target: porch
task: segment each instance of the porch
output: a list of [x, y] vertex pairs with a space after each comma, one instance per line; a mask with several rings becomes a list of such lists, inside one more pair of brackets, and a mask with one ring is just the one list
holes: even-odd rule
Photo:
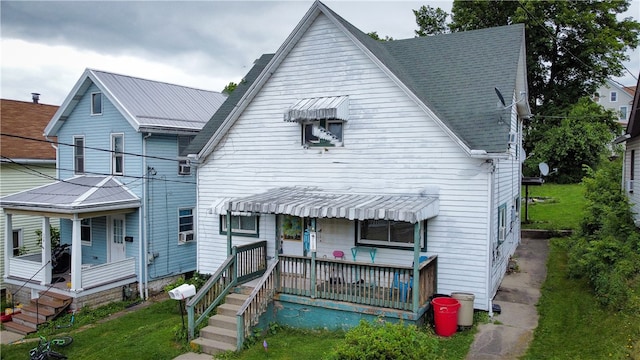
[[[246, 336], [251, 334], [254, 327], [265, 328], [271, 321], [287, 325], [313, 328], [330, 326], [339, 328], [354, 326], [362, 318], [383, 317], [389, 321], [421, 322], [430, 306], [429, 301], [436, 292], [437, 256], [426, 257], [416, 266], [403, 266], [357, 262], [339, 259], [316, 258], [314, 253], [309, 256], [278, 255], [274, 260], [268, 263], [266, 255], [266, 241], [232, 248], [232, 254], [218, 270], [186, 305], [188, 316], [189, 338], [200, 344], [208, 341], [201, 338], [194, 340], [195, 330], [209, 315], [237, 286], [255, 279], [252, 292], [236, 312], [237, 333], [233, 338], [235, 348], [240, 350]], [[290, 323], [288, 312], [305, 313], [306, 317], [297, 316], [297, 323]], [[202, 329], [201, 334], [216, 333], [221, 329]]]

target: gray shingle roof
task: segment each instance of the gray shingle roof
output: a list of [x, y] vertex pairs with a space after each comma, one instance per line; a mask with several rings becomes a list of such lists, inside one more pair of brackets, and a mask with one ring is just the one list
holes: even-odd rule
[[[362, 44], [423, 103], [471, 150], [484, 150], [490, 153], [502, 153], [508, 149], [509, 111], [497, 107], [498, 99], [493, 88], [499, 88], [506, 98], [506, 102], [511, 103], [511, 97], [516, 90], [519, 63], [525, 39], [523, 24], [512, 25], [471, 31], [385, 42], [375, 40], [355, 27], [317, 0], [312, 7], [316, 7], [337, 21]], [[242, 96], [234, 96], [237, 88], [199, 135], [187, 151], [191, 153], [200, 153]], [[245, 78], [245, 92], [258, 77], [256, 72], [268, 64], [259, 61]], [[271, 67], [266, 71], [275, 71]], [[269, 60], [274, 55], [268, 55]]]

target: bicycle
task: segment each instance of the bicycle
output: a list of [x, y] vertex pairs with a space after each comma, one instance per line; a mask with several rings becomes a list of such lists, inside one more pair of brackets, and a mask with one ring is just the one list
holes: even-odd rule
[[67, 359], [67, 356], [51, 349], [52, 345], [59, 347], [64, 347], [69, 345], [73, 342], [73, 338], [70, 336], [63, 336], [53, 339], [49, 341], [44, 337], [40, 335], [40, 340], [38, 346], [34, 348], [29, 351], [30, 359], [31, 360]]

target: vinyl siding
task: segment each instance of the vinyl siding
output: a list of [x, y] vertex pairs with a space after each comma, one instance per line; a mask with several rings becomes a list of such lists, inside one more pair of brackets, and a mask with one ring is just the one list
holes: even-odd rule
[[[623, 174], [622, 189], [624, 190], [628, 197], [632, 206], [631, 210], [634, 215], [634, 219], [638, 225], [640, 221], [640, 138], [635, 138], [626, 142], [626, 147], [624, 157]], [[631, 151], [635, 149], [635, 162], [634, 169], [635, 167], [634, 182], [634, 190], [632, 193], [628, 191], [628, 182], [631, 178]]]
[[[55, 164], [29, 164], [25, 165], [9, 164], [2, 163], [0, 166], [0, 196], [4, 196], [35, 187], [53, 182], [56, 175]], [[42, 218], [21, 215], [12, 215], [12, 224], [13, 230], [22, 229], [23, 244], [28, 252], [34, 252], [38, 251], [36, 231], [42, 229]], [[5, 227], [5, 217], [4, 210], [0, 210], [0, 239], [2, 239], [2, 246], [0, 246], [0, 277], [4, 276]], [[51, 219], [50, 226], [59, 227], [58, 219]], [[4, 288], [4, 280], [2, 284], [0, 288]]]
[[[219, 234], [218, 205], [229, 198], [246, 196], [278, 187], [299, 185], [314, 186], [339, 192], [355, 192], [369, 194], [392, 193], [424, 193], [438, 195], [440, 199], [440, 211], [438, 216], [428, 221], [427, 255], [437, 254], [439, 258], [438, 292], [470, 291], [476, 294], [476, 308], [488, 309], [488, 226], [489, 167], [485, 161], [468, 157], [436, 123], [427, 115], [346, 37], [332, 25], [324, 15], [320, 15], [199, 169], [198, 271], [213, 273], [226, 257], [226, 237]], [[349, 95], [350, 115], [344, 126], [344, 147], [311, 148], [305, 149], [301, 146], [301, 125], [282, 121], [284, 111], [301, 98]], [[349, 260], [354, 240], [354, 223], [338, 219], [317, 219], [321, 230], [318, 256], [328, 256], [335, 249], [342, 249]], [[260, 239], [234, 237], [234, 245], [262, 240], [269, 241], [269, 255], [273, 257], [275, 232], [274, 216], [260, 216]], [[381, 249], [376, 256], [376, 263], [410, 264], [413, 256], [411, 251]]]

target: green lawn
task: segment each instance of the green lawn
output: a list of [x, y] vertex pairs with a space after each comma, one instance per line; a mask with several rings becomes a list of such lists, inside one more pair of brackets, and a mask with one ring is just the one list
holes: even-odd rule
[[[528, 222], [525, 222], [525, 204], [523, 200], [521, 212], [523, 220], [522, 228], [528, 229], [562, 230], [577, 229], [584, 213], [584, 199], [583, 188], [581, 184], [562, 185], [546, 183], [541, 186], [529, 186]], [[522, 193], [524, 199], [525, 193], [525, 189], [523, 186]]]

